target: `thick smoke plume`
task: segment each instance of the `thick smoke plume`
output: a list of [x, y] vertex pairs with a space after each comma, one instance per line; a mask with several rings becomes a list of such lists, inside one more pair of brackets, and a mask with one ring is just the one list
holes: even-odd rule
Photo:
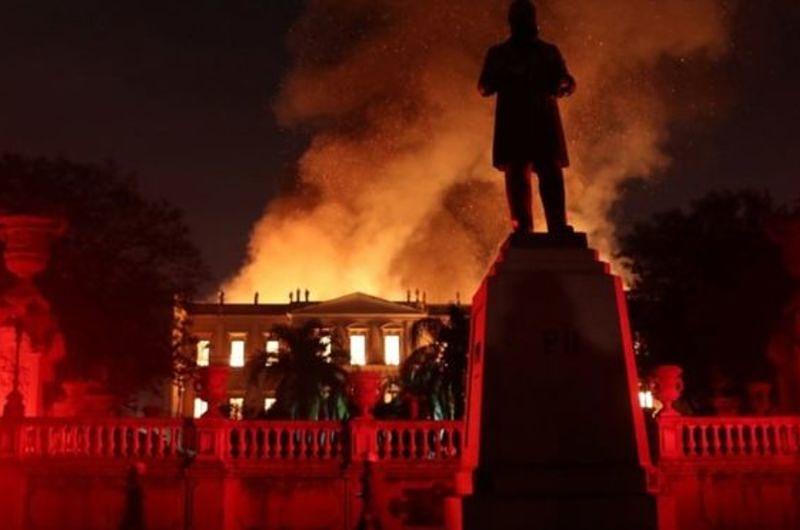
[[[469, 297], [509, 227], [500, 176], [490, 165], [493, 102], [479, 97], [475, 84], [487, 47], [505, 37], [506, 1], [491, 0], [310, 0], [305, 13], [292, 30], [288, 42], [295, 61], [275, 106], [281, 123], [312, 130], [312, 143], [300, 161], [297, 192], [271, 203], [251, 235], [249, 262], [225, 288], [232, 299], [249, 299], [256, 290], [267, 299], [284, 299], [295, 287], [310, 288], [316, 298], [332, 297], [358, 290], [398, 299], [409, 289], [427, 290], [429, 300], [452, 300], [458, 291]], [[614, 249], [614, 231], [607, 215], [624, 180], [654, 176], [670, 162], [662, 149], [671, 119], [658, 70], [662, 62], [723, 53], [726, 33], [724, 13], [718, 0], [544, 0], [539, 3], [543, 38], [559, 44], [578, 83], [578, 93], [561, 104], [573, 163], [567, 173], [571, 220], [578, 228], [589, 232], [592, 244], [608, 257]]]

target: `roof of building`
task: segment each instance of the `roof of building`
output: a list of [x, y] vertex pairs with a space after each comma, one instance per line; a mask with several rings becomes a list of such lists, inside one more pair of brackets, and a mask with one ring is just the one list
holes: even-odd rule
[[427, 304], [409, 301], [397, 302], [362, 293], [353, 293], [331, 300], [312, 302], [294, 302], [286, 304], [237, 304], [206, 302], [195, 302], [188, 304], [187, 309], [191, 315], [233, 315], [290, 316], [316, 318], [326, 316], [357, 315], [385, 315], [423, 318], [427, 315], [446, 315], [449, 311], [451, 304]]
[[328, 301], [307, 305], [293, 309], [290, 313], [295, 316], [315, 316], [338, 315], [367, 315], [371, 314], [392, 315], [424, 316], [427, 312], [423, 306], [394, 302], [357, 292]]
[[378, 315], [401, 316], [423, 318], [427, 315], [447, 315], [451, 304], [425, 304], [418, 302], [396, 302], [357, 292], [327, 301], [307, 302], [298, 302], [279, 304], [272, 304], [190, 303], [187, 307], [189, 313], [193, 315], [238, 315], [287, 316], [307, 317], [314, 318], [326, 316], [359, 315]]

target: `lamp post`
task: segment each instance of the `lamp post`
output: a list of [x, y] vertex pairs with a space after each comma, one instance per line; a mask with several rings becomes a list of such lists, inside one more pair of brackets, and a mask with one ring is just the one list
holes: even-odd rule
[[3, 417], [6, 419], [17, 420], [23, 418], [25, 414], [24, 398], [19, 388], [20, 384], [21, 345], [22, 337], [22, 323], [20, 317], [14, 317], [12, 321], [15, 333], [15, 355], [13, 373], [12, 389], [6, 397], [6, 402], [3, 411]]

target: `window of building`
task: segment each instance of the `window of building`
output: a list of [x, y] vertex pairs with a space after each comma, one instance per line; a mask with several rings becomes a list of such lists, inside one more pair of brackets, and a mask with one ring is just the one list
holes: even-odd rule
[[208, 410], [208, 403], [200, 398], [195, 398], [193, 405], [193, 417], [198, 418], [202, 417]]
[[204, 367], [209, 366], [210, 360], [210, 350], [211, 344], [210, 340], [199, 340], [197, 343], [197, 355], [196, 360], [197, 366]]
[[638, 392], [640, 406], [644, 409], [654, 409], [654, 400], [653, 393], [648, 390], [643, 390]]
[[265, 346], [266, 352], [269, 354], [278, 354], [280, 349], [280, 341], [276, 339], [267, 339]]
[[229, 398], [230, 415], [230, 419], [237, 420], [242, 420], [242, 412], [244, 405], [244, 398]]
[[350, 364], [356, 366], [366, 366], [366, 334], [355, 333], [350, 335]]
[[240, 368], [245, 366], [245, 340], [242, 338], [234, 338], [230, 340], [230, 366]]
[[276, 403], [276, 399], [274, 398], [265, 398], [264, 403], [264, 408], [265, 412], [270, 410], [274, 405]]
[[399, 334], [395, 333], [391, 333], [384, 335], [384, 363], [389, 366], [400, 366], [401, 348], [401, 339]]

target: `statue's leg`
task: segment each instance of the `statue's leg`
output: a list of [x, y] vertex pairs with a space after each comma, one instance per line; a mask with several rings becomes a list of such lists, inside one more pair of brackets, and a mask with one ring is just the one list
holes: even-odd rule
[[531, 232], [533, 228], [532, 203], [531, 173], [530, 164], [524, 163], [511, 163], [505, 170], [506, 191], [512, 223], [514, 227], [514, 232]]
[[565, 191], [563, 171], [557, 164], [548, 164], [538, 168], [539, 187], [548, 227], [548, 233], [564, 232], [569, 230], [566, 217]]

